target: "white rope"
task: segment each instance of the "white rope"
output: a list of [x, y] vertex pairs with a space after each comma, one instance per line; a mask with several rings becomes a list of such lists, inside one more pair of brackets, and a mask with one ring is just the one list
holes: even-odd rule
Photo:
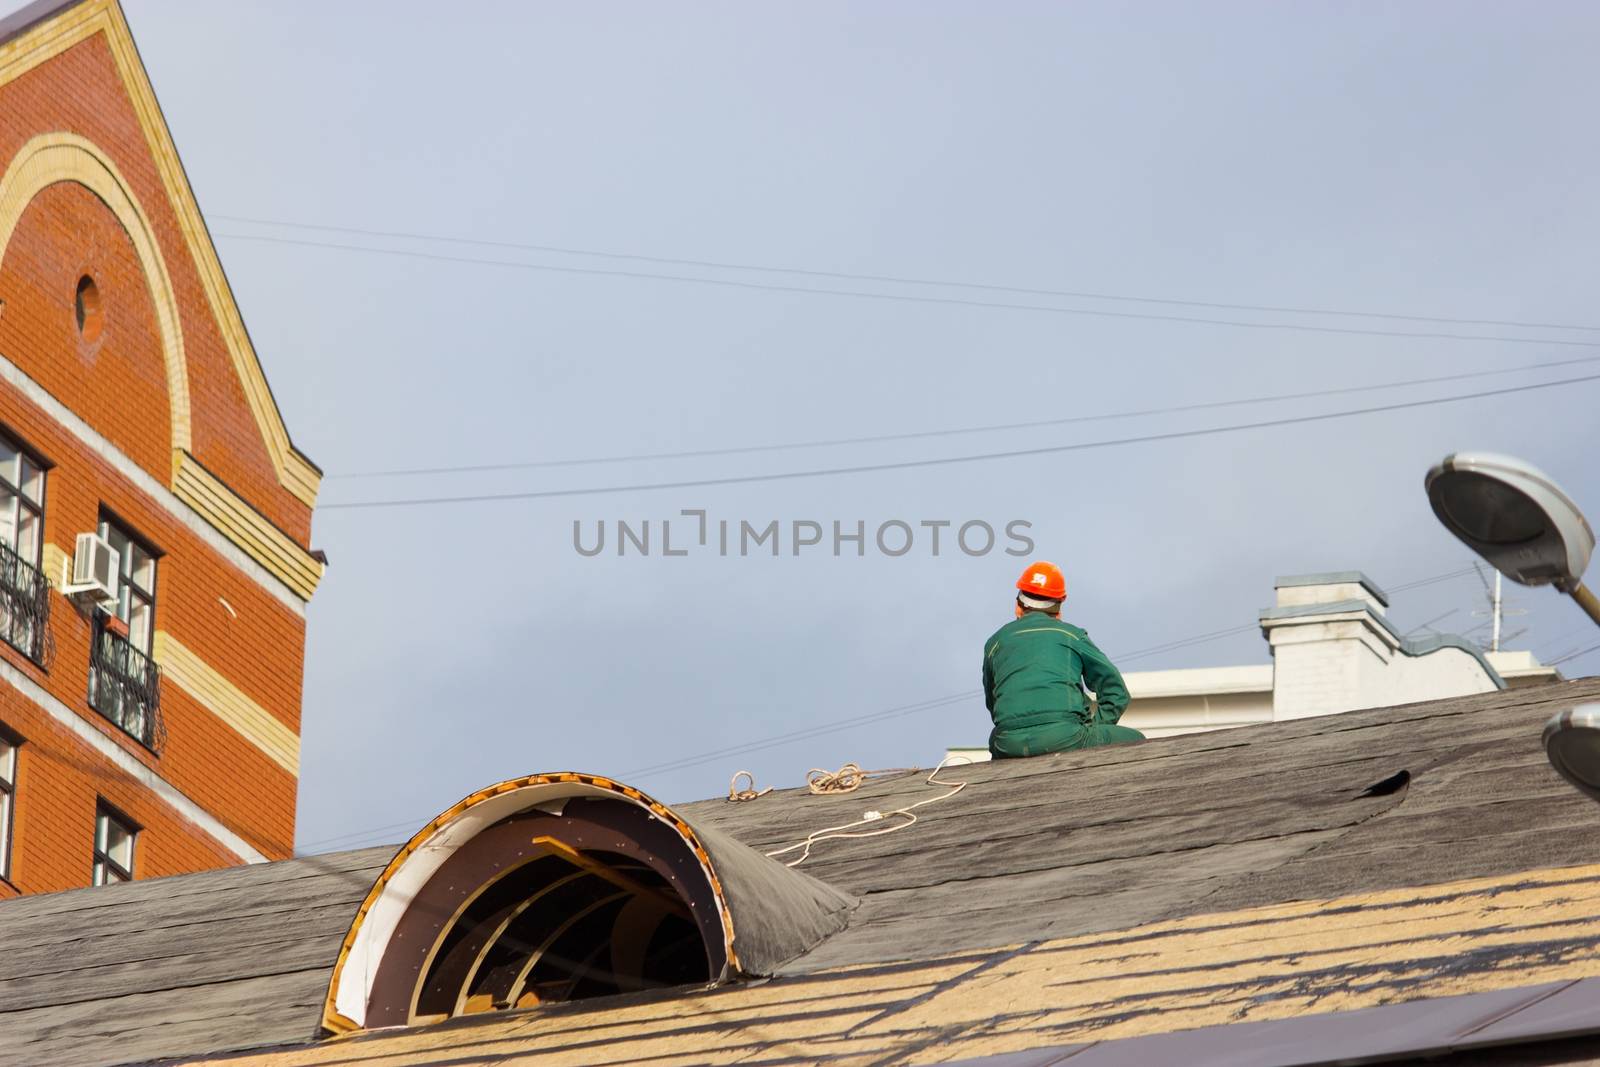
[[[831, 772], [820, 768], [813, 768], [808, 772], [806, 781], [810, 793], [814, 795], [824, 795], [853, 792], [867, 780], [868, 774], [857, 763], [851, 762], [842, 766], [839, 770]], [[870, 772], [876, 774], [891, 772]]]
[[[854, 792], [869, 780], [883, 777], [916, 773], [916, 768], [900, 768], [866, 771], [853, 761], [834, 771], [813, 767], [806, 775], [807, 788], [812, 795], [830, 795]], [[727, 799], [732, 802], [748, 802], [773, 792], [773, 786], [757, 791], [755, 778], [749, 770], [740, 770], [731, 779]], [[742, 778], [747, 783], [745, 788], [739, 787]]]
[[[745, 802], [753, 800], [772, 792], [774, 787], [770, 786], [758, 791], [753, 773], [747, 770], [741, 770], [736, 773], [731, 780], [727, 799], [731, 802]], [[748, 780], [748, 787], [742, 789], [738, 787], [741, 778]]]
[[[963, 790], [968, 783], [937, 780], [937, 774], [953, 761], [972, 763], [970, 757], [953, 755], [941, 761], [928, 776], [926, 784], [947, 787], [947, 792], [903, 807], [886, 811], [868, 810], [856, 821], [815, 830], [800, 842], [765, 854], [774, 859], [799, 850], [801, 856], [785, 864], [790, 867], [798, 866], [809, 857], [814, 846], [826, 840], [875, 837], [905, 829], [918, 821], [916, 809], [951, 798]], [[847, 764], [840, 776], [853, 767], [859, 777], [847, 788], [837, 786], [830, 790], [813, 787], [813, 793], [854, 791], [865, 776], [855, 764]], [[888, 819], [902, 820], [879, 828], [860, 830], [854, 829]]]

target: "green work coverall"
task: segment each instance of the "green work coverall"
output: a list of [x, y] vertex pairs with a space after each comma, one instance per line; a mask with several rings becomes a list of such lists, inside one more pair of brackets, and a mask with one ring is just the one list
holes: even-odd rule
[[[995, 758], [1022, 757], [1144, 739], [1140, 731], [1117, 725], [1130, 697], [1120, 672], [1093, 643], [1084, 630], [1041, 612], [1028, 612], [999, 629], [985, 644], [983, 671], [985, 701], [994, 723], [988, 747]], [[1099, 707], [1092, 710], [1083, 685], [1093, 690]]]

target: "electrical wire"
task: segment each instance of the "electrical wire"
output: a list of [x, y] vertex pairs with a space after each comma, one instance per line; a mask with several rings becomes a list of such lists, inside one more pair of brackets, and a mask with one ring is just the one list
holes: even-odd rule
[[564, 246], [479, 239], [399, 231], [303, 223], [213, 213], [209, 218], [256, 225], [374, 237], [580, 256], [678, 266], [929, 287], [1049, 297], [1280, 314], [1296, 314], [1445, 324], [1600, 332], [1600, 326], [1508, 320], [1462, 318], [1310, 307], [1218, 302], [1138, 296], [1098, 292], [1025, 287], [866, 273], [859, 273], [603, 251]]
[[1455, 607], [1431, 618], [1405, 632], [1402, 636], [1407, 639], [1424, 630], [1430, 631], [1436, 634], [1440, 632], [1434, 628], [1434, 624], [1460, 612], [1461, 607]]
[[862, 725], [873, 725], [919, 712], [970, 701], [982, 697], [982, 690], [969, 690], [910, 705], [899, 706], [865, 716], [841, 719], [785, 734], [744, 743], [717, 751], [704, 752], [651, 765], [639, 767], [623, 772], [624, 778], [638, 778], [688, 769], [735, 756], [747, 755], [799, 741], [810, 740], [854, 729]]
[[[1563, 644], [1569, 639], [1580, 633], [1589, 633], [1592, 623], [1585, 623], [1567, 630], [1555, 637], [1540, 642], [1539, 649], [1541, 656], [1549, 656], [1555, 647]], [[1567, 649], [1562, 652], [1553, 654], [1558, 656], [1570, 653], [1573, 649]]]
[[1189, 638], [1177, 640], [1128, 654], [1116, 657], [1117, 663], [1129, 663], [1152, 656], [1168, 652], [1259, 629], [1259, 621], [1208, 633]]
[[544, 499], [670, 489], [699, 488], [925, 468], [1082, 451], [1137, 444], [1178, 440], [1312, 423], [1447, 404], [1600, 381], [1599, 374], [1499, 389], [1337, 411], [1213, 427], [976, 454], [819, 469], [660, 482], [449, 496], [379, 499], [319, 504], [318, 512], [346, 510], [448, 505], [501, 501]]
[[849, 437], [785, 443], [539, 461], [523, 461], [389, 469], [327, 474], [324, 480], [422, 476], [578, 466], [705, 457], [868, 444], [1049, 427], [1100, 421], [1125, 419], [1388, 390], [1600, 362], [1600, 355], [1564, 360], [1541, 362], [1519, 366], [1363, 385], [1188, 404], [978, 426]]
[[1476, 573], [1476, 567], [1468, 566], [1455, 571], [1391, 587], [1389, 592], [1402, 592], [1444, 582]]
[[1600, 651], [1600, 644], [1595, 644], [1565, 655], [1550, 662], [1547, 666], [1556, 666], [1576, 659], [1596, 651]]
[[885, 293], [823, 287], [774, 284], [639, 271], [578, 267], [481, 258], [264, 235], [213, 233], [216, 238], [404, 257], [438, 262], [497, 267], [583, 276], [656, 280], [757, 291], [842, 297], [928, 305], [941, 305], [1145, 321], [1326, 334], [1433, 340], [1538, 344], [1600, 349], [1600, 341], [1425, 331], [1403, 331], [1298, 323], [1266, 322], [1067, 307], [897, 293]]

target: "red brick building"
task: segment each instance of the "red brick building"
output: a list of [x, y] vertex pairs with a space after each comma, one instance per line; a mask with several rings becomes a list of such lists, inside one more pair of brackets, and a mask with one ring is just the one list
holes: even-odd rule
[[[308, 544], [319, 473], [288, 438], [123, 17], [114, 0], [47, 0], [0, 20], [0, 897], [286, 857], [293, 851], [306, 605], [325, 566]], [[116, 552], [116, 595], [73, 585], [73, 555], [84, 533]]]

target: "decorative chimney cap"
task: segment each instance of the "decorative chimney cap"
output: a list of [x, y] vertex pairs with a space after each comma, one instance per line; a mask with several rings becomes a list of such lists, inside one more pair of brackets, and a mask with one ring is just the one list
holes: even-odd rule
[[1276, 577], [1273, 588], [1278, 589], [1314, 586], [1359, 585], [1381, 606], [1387, 608], [1390, 603], [1388, 596], [1373, 580], [1362, 571], [1346, 571], [1316, 573]]

